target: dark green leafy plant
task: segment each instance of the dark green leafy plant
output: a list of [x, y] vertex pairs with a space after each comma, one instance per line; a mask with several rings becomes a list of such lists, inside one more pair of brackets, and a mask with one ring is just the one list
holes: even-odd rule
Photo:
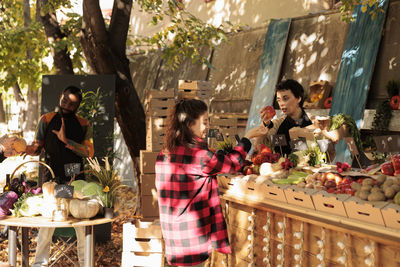
[[223, 150], [225, 154], [228, 154], [233, 151], [234, 146], [234, 142], [229, 138], [227, 138], [223, 140], [225, 141], [218, 142], [217, 145], [217, 150]]
[[354, 119], [349, 115], [348, 115], [340, 113], [332, 117], [331, 122], [330, 130], [335, 130], [339, 129], [343, 124], [347, 125], [350, 134], [354, 139], [356, 145], [359, 150], [361, 151], [362, 147], [361, 136], [357, 126]]
[[340, 7], [341, 19], [344, 21], [349, 22], [354, 21], [352, 14], [356, 6], [361, 5], [361, 8], [363, 13], [367, 12], [369, 7], [369, 13], [372, 19], [374, 19], [378, 13], [383, 12], [384, 12], [381, 6], [380, 5], [380, 0], [342, 0], [342, 6]]

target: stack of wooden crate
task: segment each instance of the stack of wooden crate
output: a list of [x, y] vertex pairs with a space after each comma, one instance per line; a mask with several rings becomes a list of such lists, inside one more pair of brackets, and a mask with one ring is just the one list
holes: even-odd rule
[[202, 100], [208, 104], [206, 105], [209, 105], [209, 101], [211, 97], [211, 83], [208, 81], [197, 81], [183, 80], [179, 80], [178, 87], [178, 98], [179, 100], [184, 99], [198, 99]]
[[175, 96], [174, 89], [164, 90], [166, 91], [154, 90], [150, 90], [147, 95], [145, 101], [146, 123], [146, 150], [141, 150], [140, 155], [141, 187], [141, 194], [142, 214], [143, 218], [149, 218], [153, 219], [158, 218], [159, 215], [156, 190], [155, 185], [155, 165], [157, 156], [163, 145], [165, 132], [166, 120], [169, 110], [175, 103]]
[[175, 104], [175, 99], [174, 89], [170, 89], [165, 91], [157, 90], [150, 90], [147, 95], [145, 102], [146, 122], [146, 150], [151, 151], [161, 151], [163, 143], [166, 124], [166, 120], [168, 113], [169, 108]]
[[122, 267], [145, 266], [157, 267], [164, 266], [163, 243], [161, 229], [159, 222], [159, 220], [152, 221], [142, 220], [135, 220], [137, 221], [125, 223], [123, 226], [123, 238]]

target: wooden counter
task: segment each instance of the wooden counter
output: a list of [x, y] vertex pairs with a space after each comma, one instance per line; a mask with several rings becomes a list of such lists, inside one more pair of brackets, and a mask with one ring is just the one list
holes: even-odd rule
[[231, 245], [233, 253], [228, 256], [218, 253], [213, 253], [212, 260], [212, 266], [249, 266], [249, 264], [257, 266], [306, 266], [400, 266], [400, 230], [357, 220], [299, 206], [266, 198], [261, 200], [259, 196], [240, 193], [236, 190], [229, 190], [220, 188], [221, 201], [229, 231]]

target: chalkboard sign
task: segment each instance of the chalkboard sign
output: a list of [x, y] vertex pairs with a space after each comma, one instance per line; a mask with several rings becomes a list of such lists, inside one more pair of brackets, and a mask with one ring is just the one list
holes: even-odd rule
[[350, 153], [354, 156], [358, 156], [359, 154], [359, 152], [356, 145], [353, 137], [345, 137], [344, 140], [345, 141], [347, 146], [350, 151]]
[[322, 140], [317, 140], [317, 143], [319, 147], [321, 152], [324, 153], [328, 150], [329, 144], [332, 142], [328, 139], [320, 139]]
[[70, 164], [65, 164], [64, 167], [65, 176], [68, 177], [75, 176], [73, 175], [78, 175], [80, 172], [81, 164], [79, 163], [68, 163]]
[[387, 152], [399, 152], [400, 150], [400, 136], [392, 135], [389, 135], [385, 136], [375, 136], [373, 137], [377, 148], [377, 151], [380, 152], [384, 153]]
[[285, 135], [280, 134], [278, 135], [272, 135], [271, 138], [271, 142], [272, 146], [286, 146], [287, 144], [286, 138]]
[[290, 141], [290, 145], [293, 151], [303, 151], [308, 149], [306, 138], [302, 137], [298, 138], [300, 139], [292, 140]]
[[216, 140], [219, 141], [224, 141], [225, 140], [223, 134], [219, 132], [218, 132], [216, 136]]

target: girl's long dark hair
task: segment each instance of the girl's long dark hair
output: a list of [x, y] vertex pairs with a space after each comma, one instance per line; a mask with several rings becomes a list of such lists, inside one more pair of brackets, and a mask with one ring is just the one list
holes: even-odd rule
[[182, 100], [179, 102], [171, 109], [167, 119], [167, 124], [164, 141], [163, 149], [165, 152], [172, 151], [178, 146], [185, 145], [193, 143], [194, 137], [193, 133], [189, 127], [203, 114], [208, 111], [208, 107], [203, 101], [195, 99], [190, 99], [188, 100]]

